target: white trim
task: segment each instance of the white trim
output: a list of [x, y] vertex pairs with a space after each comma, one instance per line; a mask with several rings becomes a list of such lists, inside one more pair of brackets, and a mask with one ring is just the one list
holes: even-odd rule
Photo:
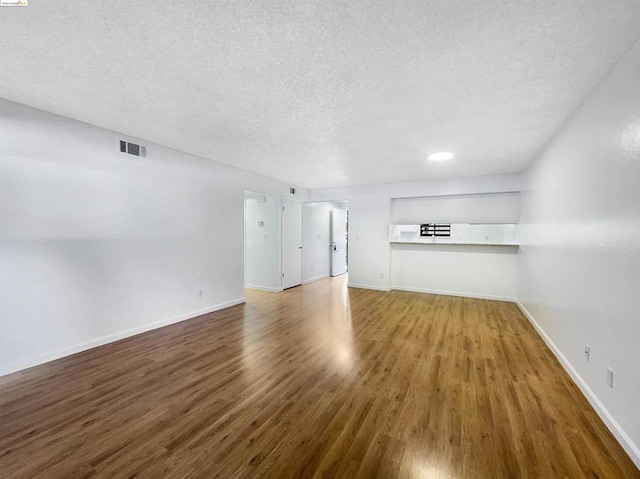
[[302, 281], [302, 284], [305, 284], [320, 280], [328, 277], [331, 276], [327, 273], [328, 274], [325, 274], [310, 278]]
[[382, 286], [370, 285], [362, 284], [348, 283], [347, 286], [349, 287], [362, 289], [366, 289], [382, 291], [389, 292], [391, 288]]
[[584, 379], [580, 375], [538, 323], [530, 312], [516, 299], [516, 304], [551, 350], [602, 420], [638, 468], [640, 469], [640, 449], [631, 439], [617, 422], [595, 394]]
[[413, 292], [425, 293], [441, 295], [462, 297], [500, 301], [511, 302], [516, 302], [516, 299], [511, 297], [491, 295], [463, 292], [431, 289], [397, 285], [391, 285], [391, 290], [399, 290]]
[[284, 290], [280, 287], [270, 287], [248, 284], [244, 286], [246, 287], [244, 288], [259, 290], [271, 292], [280, 292]]
[[239, 304], [245, 303], [245, 297], [237, 299], [187, 313], [163, 320], [150, 323], [104, 336], [95, 339], [80, 343], [38, 356], [6, 365], [0, 367], [0, 376], [2, 376], [58, 359], [129, 337], [193, 318]]

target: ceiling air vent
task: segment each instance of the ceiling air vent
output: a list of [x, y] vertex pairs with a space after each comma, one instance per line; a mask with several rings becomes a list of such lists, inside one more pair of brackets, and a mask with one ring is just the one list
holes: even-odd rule
[[147, 150], [146, 146], [135, 144], [130, 142], [126, 142], [120, 139], [120, 152], [127, 153], [132, 155], [147, 158]]

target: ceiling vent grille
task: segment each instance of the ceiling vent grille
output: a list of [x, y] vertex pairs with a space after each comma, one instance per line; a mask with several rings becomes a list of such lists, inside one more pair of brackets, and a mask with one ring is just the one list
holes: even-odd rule
[[129, 154], [145, 158], [147, 157], [147, 150], [146, 146], [140, 145], [133, 143], [120, 140], [120, 152]]

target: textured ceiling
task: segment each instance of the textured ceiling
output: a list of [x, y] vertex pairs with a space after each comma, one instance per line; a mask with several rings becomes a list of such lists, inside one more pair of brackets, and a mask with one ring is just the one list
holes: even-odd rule
[[[640, 3], [636, 0], [580, 0], [382, 1], [189, 1], [141, 0], [136, 2], [32, 0], [26, 8], [0, 8], [0, 96], [14, 101], [310, 188], [521, 171], [525, 168], [570, 114], [637, 39], [640, 32]], [[456, 160], [442, 163], [425, 162], [425, 154], [444, 149], [456, 152]]]

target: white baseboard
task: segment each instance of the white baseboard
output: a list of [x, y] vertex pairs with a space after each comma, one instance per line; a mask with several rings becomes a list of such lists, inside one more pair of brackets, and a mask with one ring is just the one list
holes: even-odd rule
[[385, 291], [387, 292], [391, 290], [390, 289], [389, 287], [385, 287], [374, 285], [360, 284], [352, 283], [348, 283], [348, 287], [363, 289], [368, 289], [372, 290]]
[[631, 439], [613, 417], [586, 382], [580, 375], [538, 323], [530, 312], [516, 299], [516, 304], [538, 333], [545, 342], [594, 409], [599, 416], [638, 468], [640, 469], [640, 449]]
[[0, 367], [0, 376], [2, 376], [58, 359], [100, 346], [142, 333], [210, 313], [245, 302], [245, 297], [237, 299], [170, 318], [136, 327], [97, 338], [60, 349], [32, 358], [5, 365]]
[[244, 286], [246, 287], [245, 288], [258, 290], [272, 292], [280, 292], [284, 289], [280, 287], [278, 288], [261, 286], [248, 284]]
[[478, 299], [483, 299], [500, 301], [511, 302], [516, 302], [516, 298], [501, 296], [489, 295], [463, 292], [442, 290], [438, 290], [397, 285], [392, 285], [390, 290], [399, 290], [413, 292], [425, 293], [441, 295], [464, 297]]
[[328, 273], [326, 274], [325, 274], [310, 278], [303, 281], [302, 280], [302, 284], [305, 284], [324, 279], [330, 276]]

